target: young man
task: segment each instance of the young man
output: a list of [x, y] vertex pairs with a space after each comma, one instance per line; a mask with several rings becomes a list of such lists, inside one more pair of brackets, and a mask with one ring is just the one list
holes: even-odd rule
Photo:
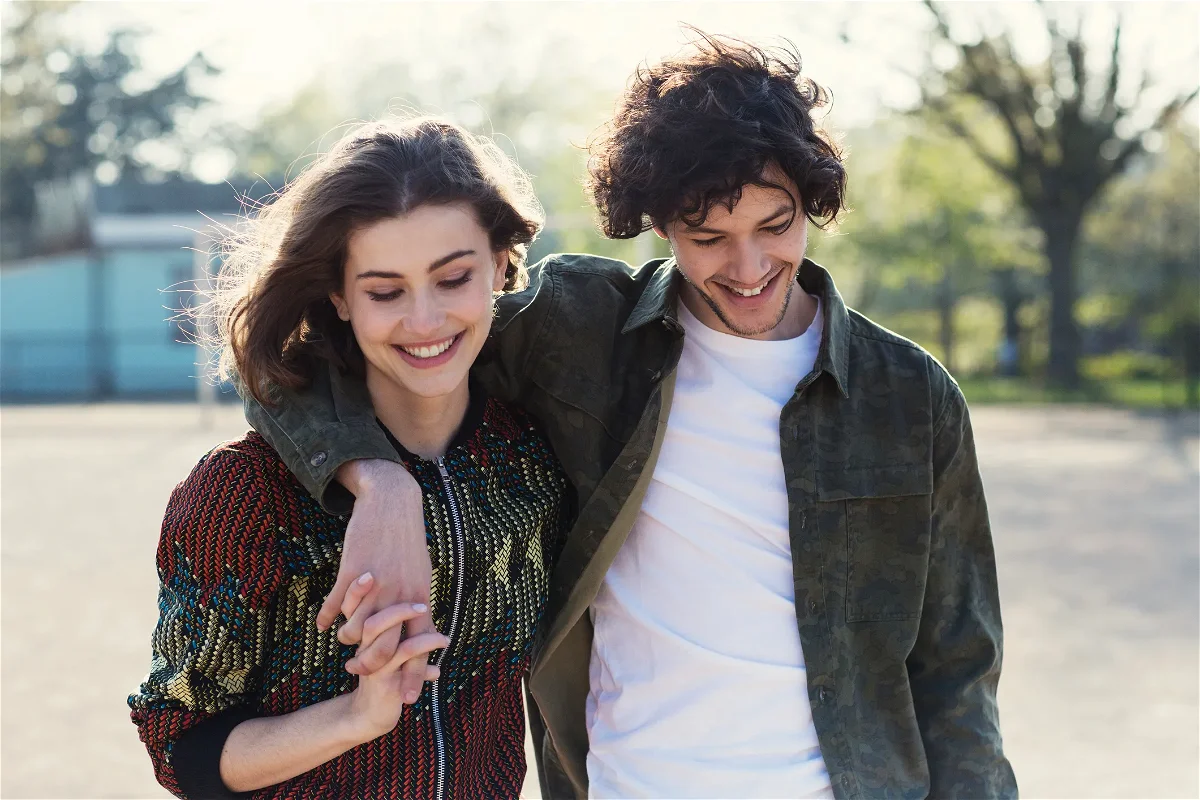
[[[750, 796], [1008, 797], [1016, 794], [1015, 778], [1002, 750], [996, 701], [1001, 658], [1001, 627], [992, 542], [965, 402], [956, 384], [927, 352], [846, 308], [827, 272], [804, 257], [808, 223], [834, 219], [842, 209], [845, 177], [838, 150], [815, 129], [811, 113], [825, 95], [801, 74], [796, 55], [708, 37], [685, 55], [639, 71], [608, 130], [593, 145], [590, 188], [608, 236], [631, 237], [651, 226], [670, 242], [675, 257], [636, 268], [590, 255], [551, 256], [534, 269], [530, 289], [501, 299], [490, 360], [476, 372], [484, 389], [527, 408], [543, 425], [578, 494], [578, 517], [553, 576], [543, 635], [530, 676], [531, 720], [545, 796], [613, 797]], [[378, 603], [427, 591], [428, 559], [408, 479], [356, 387], [337, 375], [268, 409], [248, 404], [248, 416], [328, 509], [344, 513], [346, 497], [334, 477], [355, 490], [358, 533], [347, 539], [342, 575], [327, 607], [335, 613], [349, 579], [368, 569], [390, 590]], [[364, 644], [354, 666], [369, 673], [394, 645], [394, 637]], [[430, 342], [453, 333], [431, 318]]]

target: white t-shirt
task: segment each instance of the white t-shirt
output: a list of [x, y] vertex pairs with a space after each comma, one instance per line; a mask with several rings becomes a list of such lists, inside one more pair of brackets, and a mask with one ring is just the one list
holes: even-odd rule
[[779, 416], [800, 380], [813, 369], [821, 338], [821, 312], [803, 336], [786, 341], [757, 341], [713, 331], [680, 304], [679, 316], [686, 333], [665, 438], [643, 505], [590, 610], [595, 630], [590, 665], [588, 778], [592, 797], [833, 797], [808, 703], [805, 666], [796, 620], [786, 487], [780, 452]]

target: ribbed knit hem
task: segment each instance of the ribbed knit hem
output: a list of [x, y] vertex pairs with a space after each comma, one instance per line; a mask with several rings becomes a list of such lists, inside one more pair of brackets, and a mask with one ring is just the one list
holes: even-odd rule
[[175, 743], [171, 753], [171, 763], [177, 782], [185, 797], [191, 800], [234, 800], [251, 797], [251, 793], [236, 793], [228, 789], [220, 776], [220, 761], [224, 746], [233, 729], [243, 722], [259, 716], [245, 708], [235, 707], [215, 715], [185, 732]]

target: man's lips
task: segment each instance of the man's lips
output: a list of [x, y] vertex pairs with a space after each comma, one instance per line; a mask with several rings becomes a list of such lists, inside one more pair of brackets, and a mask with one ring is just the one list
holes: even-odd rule
[[[752, 286], [735, 286], [723, 283], [717, 283], [725, 297], [736, 307], [750, 309], [757, 308], [765, 304], [774, 293], [779, 283], [780, 276], [786, 274], [786, 269], [780, 268], [774, 274], [764, 281]], [[742, 294], [748, 290], [752, 290], [753, 294]]]

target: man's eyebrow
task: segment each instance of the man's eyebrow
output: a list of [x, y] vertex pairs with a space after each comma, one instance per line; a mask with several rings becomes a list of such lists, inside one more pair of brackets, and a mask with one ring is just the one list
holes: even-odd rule
[[[476, 251], [472, 249], [465, 249], [452, 252], [432, 262], [428, 268], [428, 272], [433, 272], [451, 262], [459, 258], [470, 255], [475, 255]], [[357, 280], [369, 278], [384, 278], [391, 279], [396, 278], [403, 279], [405, 276], [399, 273], [383, 270], [370, 270], [357, 275], [355, 279]]]
[[[761, 227], [777, 219], [784, 214], [792, 215], [795, 210], [793, 206], [789, 204], [783, 204], [770, 214], [758, 222], [756, 226]], [[685, 229], [687, 233], [702, 233], [714, 235], [724, 235], [725, 232], [702, 226], [692, 227], [690, 226]]]

